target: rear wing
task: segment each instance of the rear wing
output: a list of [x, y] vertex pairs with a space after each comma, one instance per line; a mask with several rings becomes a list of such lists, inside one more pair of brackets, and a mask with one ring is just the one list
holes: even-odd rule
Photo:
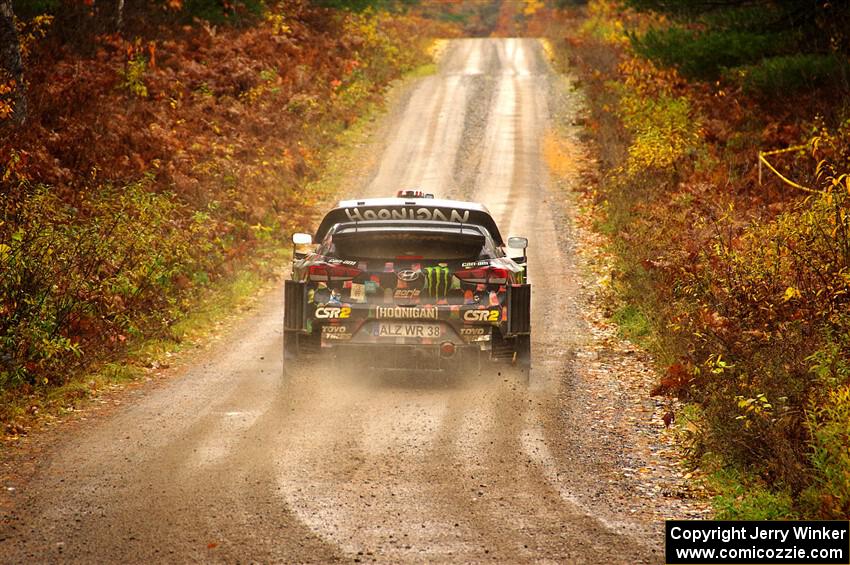
[[353, 202], [342, 202], [340, 206], [330, 211], [323, 219], [314, 237], [314, 241], [321, 242], [333, 225], [344, 223], [390, 220], [416, 222], [420, 221], [439, 222], [450, 222], [462, 224], [473, 224], [485, 228], [497, 246], [503, 246], [504, 242], [493, 218], [485, 208], [479, 205], [459, 206], [452, 201], [428, 200], [424, 202], [415, 202], [385, 199], [371, 204], [357, 205]]

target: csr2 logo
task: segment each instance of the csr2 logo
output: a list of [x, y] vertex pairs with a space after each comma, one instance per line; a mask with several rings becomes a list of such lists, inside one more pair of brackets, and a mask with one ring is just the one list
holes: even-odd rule
[[351, 309], [349, 306], [335, 307], [321, 306], [316, 309], [315, 314], [316, 318], [323, 319], [346, 319], [350, 317]]
[[466, 321], [498, 322], [500, 318], [500, 311], [495, 309], [490, 310], [466, 310], [463, 315], [463, 319]]

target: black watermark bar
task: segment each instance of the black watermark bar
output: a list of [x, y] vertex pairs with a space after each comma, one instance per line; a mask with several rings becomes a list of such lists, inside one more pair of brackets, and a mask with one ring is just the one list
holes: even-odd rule
[[679, 521], [671, 520], [666, 522], [665, 556], [667, 565], [711, 565], [715, 564], [756, 565], [792, 564], [813, 565], [850, 565], [850, 521]]

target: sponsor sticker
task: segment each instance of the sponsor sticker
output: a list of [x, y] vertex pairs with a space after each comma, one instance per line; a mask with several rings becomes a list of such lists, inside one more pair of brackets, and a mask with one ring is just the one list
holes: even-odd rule
[[326, 340], [348, 340], [352, 338], [352, 336], [348, 331], [348, 327], [341, 325], [325, 325], [322, 329], [322, 338]]
[[367, 280], [364, 284], [365, 291], [367, 295], [372, 294], [376, 294], [380, 288], [379, 283], [372, 280]]
[[463, 319], [466, 321], [479, 322], [498, 322], [500, 319], [501, 310], [493, 309], [489, 310], [485, 309], [480, 310], [466, 310], [463, 315]]
[[351, 266], [358, 266], [358, 261], [339, 259], [341, 258], [325, 258], [325, 262], [329, 264], [335, 264]]
[[345, 212], [350, 221], [379, 220], [412, 220], [435, 221], [449, 221], [463, 223], [469, 223], [470, 211], [450, 208], [416, 207], [393, 207], [391, 208], [345, 208]]
[[460, 330], [460, 335], [465, 336], [481, 336], [486, 334], [488, 330], [486, 327], [461, 327]]
[[366, 289], [364, 284], [356, 283], [351, 283], [350, 297], [352, 301], [361, 303], [366, 301]]
[[351, 309], [349, 306], [319, 306], [315, 312], [315, 317], [319, 319], [346, 319], [350, 317]]
[[422, 274], [417, 270], [408, 269], [410, 270], [402, 270], [397, 273], [397, 277], [400, 281], [407, 282], [411, 282], [417, 280]]
[[440, 298], [446, 297], [451, 284], [451, 280], [453, 276], [450, 272], [449, 268], [444, 266], [439, 266], [435, 267], [426, 267], [424, 271], [426, 278], [426, 290], [431, 297]]
[[409, 307], [399, 306], [390, 306], [386, 307], [380, 306], [375, 307], [375, 314], [377, 318], [425, 319], [438, 319], [438, 310], [435, 308]]
[[395, 290], [394, 297], [396, 299], [415, 299], [419, 297], [421, 293], [420, 289], [399, 288]]

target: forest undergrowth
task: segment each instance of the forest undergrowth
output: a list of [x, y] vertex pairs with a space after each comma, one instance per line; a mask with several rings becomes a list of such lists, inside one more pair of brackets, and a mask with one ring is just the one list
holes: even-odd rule
[[[432, 61], [429, 50], [434, 38], [457, 35], [458, 26], [406, 12], [372, 9], [357, 11], [317, 7], [304, 1], [218, 3], [200, 1], [128, 2], [119, 29], [108, 6], [82, 2], [73, 10], [19, 12], [16, 22], [26, 80], [26, 120], [13, 124], [14, 80], [0, 88], [0, 325], [0, 420], [12, 436], [26, 431], [18, 422], [43, 406], [51, 394], [91, 371], [101, 370], [126, 352], [129, 343], [150, 338], [180, 340], [179, 324], [204, 293], [248, 270], [277, 277], [288, 233], [307, 226], [317, 203], [327, 196], [314, 188], [332, 149], [351, 125], [374, 108], [391, 82]], [[79, 396], [91, 392], [81, 385]]]
[[[690, 463], [714, 490], [718, 518], [846, 518], [850, 513], [850, 240], [850, 198], [847, 179], [850, 144], [846, 45], [828, 37], [847, 14], [818, 14], [817, 24], [780, 39], [740, 22], [767, 21], [751, 11], [774, 9], [760, 5], [724, 14], [668, 15], [651, 0], [626, 2], [592, 0], [586, 9], [542, 10], [529, 25], [529, 33], [550, 39], [557, 63], [579, 77], [589, 105], [588, 134], [599, 155], [599, 178], [588, 178], [587, 190], [594, 204], [598, 230], [609, 235], [616, 263], [610, 285], [613, 316], [625, 334], [649, 348], [658, 359], [662, 376], [652, 395], [675, 395], [686, 403], [674, 422]], [[758, 152], [790, 148], [767, 161], [796, 187], [758, 164]]]

